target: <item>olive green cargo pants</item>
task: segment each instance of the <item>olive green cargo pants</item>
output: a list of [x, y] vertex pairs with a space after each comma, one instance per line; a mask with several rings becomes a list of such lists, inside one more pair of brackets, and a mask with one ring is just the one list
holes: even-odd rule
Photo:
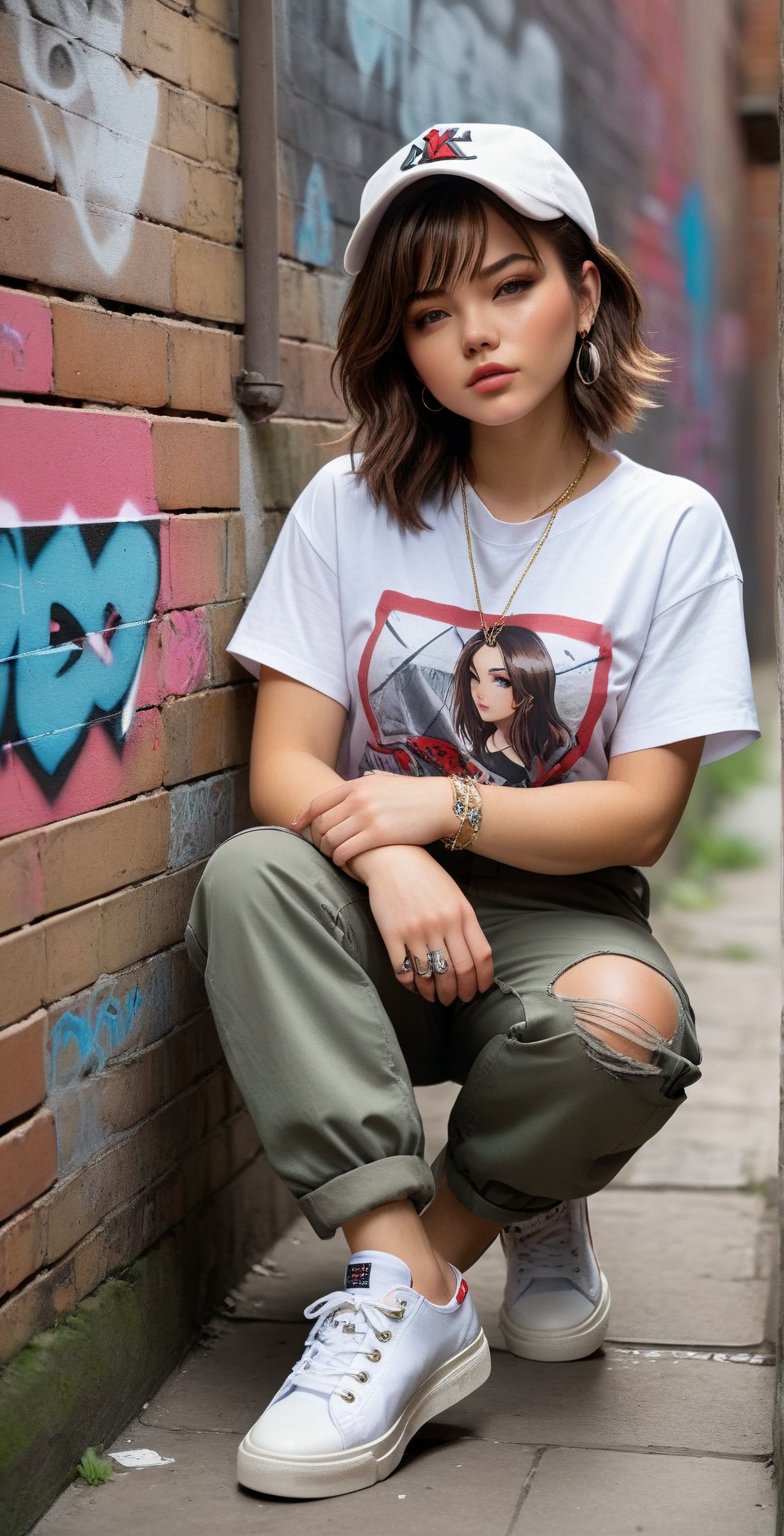
[[[693, 1016], [684, 988], [647, 924], [647, 881], [628, 866], [570, 877], [536, 876], [468, 854], [440, 854], [473, 905], [494, 953], [495, 982], [469, 1003], [431, 1004], [398, 983], [369, 908], [366, 890], [293, 832], [278, 828], [254, 828], [233, 837], [212, 855], [195, 895], [186, 936], [190, 955], [203, 974], [222, 1045], [270, 1159], [319, 1235], [329, 1237], [347, 1219], [384, 1202], [407, 1197], [421, 1210], [434, 1196], [434, 1175], [423, 1155], [423, 1129], [411, 1086], [450, 1080], [463, 1085], [450, 1116], [443, 1167], [456, 1196], [473, 1212], [504, 1225], [565, 1198], [585, 1196], [607, 1185], [634, 1152], [664, 1125], [701, 1074]], [[552, 984], [570, 965], [597, 953], [630, 955], [670, 978], [678, 1000], [678, 1023], [670, 1042], [656, 1046], [647, 1065], [591, 1048], [570, 1000], [552, 993]]]

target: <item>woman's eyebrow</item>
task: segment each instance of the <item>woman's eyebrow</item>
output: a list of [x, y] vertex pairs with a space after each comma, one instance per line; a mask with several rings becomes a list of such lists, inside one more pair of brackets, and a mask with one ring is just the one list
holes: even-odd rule
[[[527, 261], [535, 263], [535, 259], [530, 253], [516, 252], [503, 257], [480, 271], [478, 275], [480, 280], [492, 277], [509, 265], [522, 261]], [[445, 285], [441, 287], [418, 290], [412, 293], [406, 301], [407, 305], [420, 301], [441, 296], [447, 291]]]

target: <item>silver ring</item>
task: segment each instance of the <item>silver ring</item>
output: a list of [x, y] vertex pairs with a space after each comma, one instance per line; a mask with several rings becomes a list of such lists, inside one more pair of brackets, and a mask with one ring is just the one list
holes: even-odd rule
[[443, 951], [439, 949], [428, 952], [428, 959], [434, 975], [443, 975], [448, 971], [449, 965]]
[[425, 967], [415, 954], [413, 958], [414, 967], [417, 975], [422, 978], [428, 979], [432, 977], [433, 969], [428, 958], [428, 963]]
[[398, 974], [409, 974], [412, 970], [412, 964], [410, 959], [407, 955], [401, 964], [398, 968]]

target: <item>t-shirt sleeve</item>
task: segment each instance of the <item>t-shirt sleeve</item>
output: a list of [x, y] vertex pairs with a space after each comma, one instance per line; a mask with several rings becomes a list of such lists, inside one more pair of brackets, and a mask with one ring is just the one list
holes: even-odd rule
[[649, 630], [609, 744], [611, 757], [704, 735], [703, 765], [731, 754], [759, 737], [744, 622], [742, 578], [730, 532], [715, 500], [701, 490], [673, 533]]
[[226, 650], [256, 677], [264, 664], [331, 697], [348, 709], [350, 701], [335, 554], [335, 502], [333, 478], [322, 469], [307, 486], [290, 511], [259, 582]]

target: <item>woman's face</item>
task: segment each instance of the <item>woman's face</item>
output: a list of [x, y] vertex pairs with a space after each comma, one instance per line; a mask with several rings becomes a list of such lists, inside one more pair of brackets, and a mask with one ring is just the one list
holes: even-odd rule
[[483, 723], [501, 724], [512, 719], [521, 701], [514, 699], [511, 682], [500, 648], [483, 645], [475, 653], [470, 664], [470, 685], [472, 701]]
[[579, 294], [573, 293], [553, 244], [542, 234], [534, 233], [541, 266], [526, 252], [519, 236], [494, 209], [486, 207], [488, 238], [481, 273], [440, 292], [414, 294], [406, 306], [402, 337], [413, 367], [425, 386], [444, 407], [476, 424], [501, 427], [526, 417], [550, 397], [560, 396], [578, 331], [589, 326], [599, 300], [599, 275], [595, 264], [585, 261]]

